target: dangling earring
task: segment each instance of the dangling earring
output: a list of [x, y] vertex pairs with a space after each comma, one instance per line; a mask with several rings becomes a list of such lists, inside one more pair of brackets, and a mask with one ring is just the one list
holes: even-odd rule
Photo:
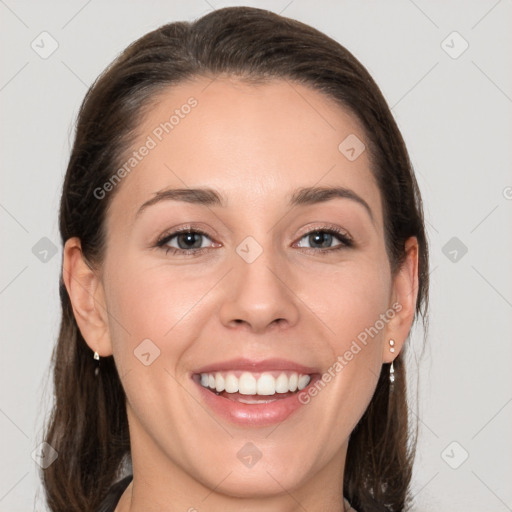
[[395, 377], [394, 372], [395, 374], [393, 363], [392, 361], [391, 363], [389, 377], [390, 383], [393, 384], [395, 380]]
[[99, 373], [99, 364], [100, 357], [97, 351], [95, 351], [94, 354], [93, 358], [98, 361], [98, 364], [95, 369], [95, 375], [96, 377]]
[[[392, 361], [390, 366], [389, 379], [391, 384], [393, 384], [395, 380], [395, 375], [394, 365], [394, 361]], [[395, 341], [392, 339], [390, 339], [389, 342], [390, 348], [390, 352], [393, 353], [395, 352], [395, 348], [394, 347]]]

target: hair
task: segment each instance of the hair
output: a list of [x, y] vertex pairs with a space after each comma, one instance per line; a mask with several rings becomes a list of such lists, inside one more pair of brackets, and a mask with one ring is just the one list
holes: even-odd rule
[[[217, 10], [191, 22], [177, 22], [164, 25], [130, 44], [97, 79], [87, 92], [78, 114], [73, 145], [62, 189], [59, 224], [63, 244], [71, 237], [79, 237], [83, 256], [92, 268], [100, 267], [105, 249], [105, 220], [114, 191], [99, 201], [92, 192], [112, 177], [130, 148], [143, 115], [150, 109], [156, 96], [174, 85], [200, 77], [228, 76], [255, 83], [284, 80], [312, 88], [333, 100], [357, 119], [363, 125], [371, 168], [382, 197], [386, 248], [392, 274], [399, 269], [406, 256], [405, 240], [416, 236], [419, 246], [419, 282], [414, 320], [421, 314], [425, 323], [428, 301], [428, 252], [420, 193], [403, 138], [380, 90], [368, 72], [351, 53], [337, 42], [310, 26], [265, 10], [246, 7], [230, 7]], [[62, 314], [58, 340], [52, 355], [54, 402], [44, 430], [44, 439], [61, 455], [41, 473], [47, 502], [52, 512], [95, 511], [113, 484], [124, 476], [126, 460], [131, 461], [125, 394], [112, 356], [102, 358], [100, 372], [96, 377], [92, 352], [79, 332], [61, 270], [59, 286]], [[343, 485], [344, 494], [359, 512], [408, 510], [411, 500], [409, 489], [417, 437], [411, 438], [411, 419], [408, 413], [403, 349], [394, 361], [397, 377], [390, 391], [389, 364], [384, 364], [370, 404], [350, 436]]]

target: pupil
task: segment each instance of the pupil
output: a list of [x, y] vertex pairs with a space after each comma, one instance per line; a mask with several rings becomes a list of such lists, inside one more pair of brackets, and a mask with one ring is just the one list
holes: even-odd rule
[[329, 247], [332, 239], [332, 235], [330, 233], [320, 232], [315, 232], [310, 235], [310, 245], [312, 240], [314, 240], [314, 243], [317, 243], [321, 245], [324, 243], [323, 247]]
[[[181, 249], [200, 248], [201, 246], [200, 234], [196, 233], [183, 233], [185, 234], [180, 234], [178, 237], [178, 245]], [[183, 248], [180, 243], [181, 240], [184, 240], [186, 245]], [[194, 241], [194, 237], [198, 237], [198, 239]], [[198, 244], [196, 243], [199, 242]]]

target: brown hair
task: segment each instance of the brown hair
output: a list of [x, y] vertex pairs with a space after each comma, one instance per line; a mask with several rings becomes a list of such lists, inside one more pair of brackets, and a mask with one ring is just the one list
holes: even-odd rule
[[[63, 185], [60, 214], [60, 229], [63, 245], [71, 236], [80, 238], [83, 255], [92, 266], [100, 265], [105, 247], [105, 220], [112, 193], [100, 201], [92, 193], [114, 174], [135, 136], [141, 118], [156, 94], [173, 85], [198, 76], [216, 76], [222, 73], [257, 82], [269, 79], [284, 79], [311, 87], [333, 99], [355, 116], [363, 124], [372, 167], [383, 201], [386, 244], [392, 273], [399, 268], [405, 257], [404, 241], [410, 236], [417, 237], [419, 244], [419, 285], [415, 316], [422, 315], [425, 322], [428, 299], [428, 255], [420, 194], [403, 139], [381, 92], [365, 68], [343, 46], [312, 27], [265, 10], [246, 7], [232, 7], [217, 10], [191, 23], [178, 22], [165, 25], [145, 35], [130, 45], [100, 76], [88, 91], [79, 112], [74, 143]], [[100, 374], [95, 378], [93, 355], [79, 331], [61, 273], [60, 290], [62, 317], [58, 342], [53, 353], [55, 401], [45, 432], [45, 440], [58, 451], [59, 457], [42, 474], [48, 505], [52, 511], [95, 511], [111, 485], [123, 475], [124, 463], [131, 458], [124, 392], [112, 357], [102, 358]], [[376, 390], [368, 408], [350, 436], [343, 487], [345, 495], [359, 512], [406, 510], [410, 503], [409, 489], [416, 439], [411, 437], [402, 351], [394, 362], [397, 378], [390, 393], [389, 364], [383, 365]]]

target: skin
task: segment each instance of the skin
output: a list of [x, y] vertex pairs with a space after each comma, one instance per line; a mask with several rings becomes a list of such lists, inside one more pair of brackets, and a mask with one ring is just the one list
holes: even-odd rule
[[[364, 133], [356, 118], [317, 91], [281, 80], [253, 86], [227, 77], [199, 78], [173, 87], [158, 96], [139, 126], [139, 138], [132, 149], [138, 148], [161, 122], [193, 96], [199, 103], [119, 184], [107, 216], [107, 249], [101, 267], [93, 270], [84, 263], [78, 238], [67, 240], [64, 250], [65, 281], [81, 333], [89, 346], [103, 357], [113, 354], [126, 393], [134, 479], [121, 498], [116, 512], [163, 511], [294, 511], [301, 507], [309, 511], [343, 511], [342, 486], [348, 437], [372, 398], [382, 365], [399, 355], [413, 322], [417, 286], [418, 246], [414, 237], [406, 241], [407, 256], [401, 269], [393, 277], [385, 248], [381, 196], [372, 174], [367, 150], [351, 163], [337, 148], [350, 133], [365, 141]], [[258, 359], [278, 357], [327, 370], [349, 347], [358, 334], [374, 324], [396, 302], [402, 308], [317, 396], [278, 426], [242, 427], [214, 415], [203, 403], [189, 373], [206, 364], [243, 356]], [[211, 187], [226, 197], [226, 206], [207, 206], [175, 201], [161, 201], [136, 216], [138, 208], [158, 191], [170, 187], [182, 188]], [[166, 254], [164, 248], [154, 248], [158, 237], [188, 223], [207, 232], [200, 245], [210, 248], [198, 256]], [[341, 186], [352, 190], [369, 204], [373, 219], [362, 205], [346, 197], [291, 209], [287, 200], [296, 187]], [[355, 246], [325, 253], [306, 233], [335, 225], [352, 237]], [[160, 356], [147, 367], [134, 356], [134, 349], [147, 337], [159, 348]], [[252, 236], [264, 251], [253, 263], [247, 263], [235, 250], [246, 236]], [[248, 441], [257, 446], [263, 457], [250, 469], [236, 455]], [[325, 247], [339, 246], [340, 241], [334, 237]], [[389, 351], [389, 339], [395, 340], [395, 354]], [[178, 239], [168, 243], [177, 249]]]

